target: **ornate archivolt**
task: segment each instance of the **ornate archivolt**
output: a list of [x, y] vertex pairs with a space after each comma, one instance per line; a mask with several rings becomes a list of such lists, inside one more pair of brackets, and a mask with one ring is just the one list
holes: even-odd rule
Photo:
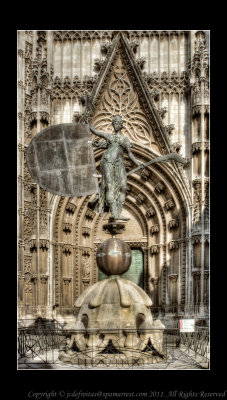
[[[118, 236], [134, 247], [142, 248], [144, 255], [144, 275], [145, 289], [150, 295], [153, 289], [153, 283], [157, 277], [160, 294], [159, 302], [166, 304], [166, 288], [168, 284], [168, 266], [171, 251], [179, 252], [182, 262], [178, 266], [178, 272], [184, 282], [186, 278], [186, 259], [184, 255], [185, 251], [186, 221], [186, 210], [179, 189], [161, 166], [158, 172], [153, 168], [149, 167], [150, 179], [144, 178], [139, 174], [133, 174], [128, 177], [128, 195], [126, 199], [124, 210], [138, 225], [139, 236], [132, 237], [127, 230]], [[79, 295], [90, 285], [98, 281], [98, 271], [96, 263], [96, 251], [99, 244], [110, 237], [101, 229], [108, 216], [95, 213], [86, 206], [92, 196], [80, 198], [59, 198], [55, 205], [54, 217], [52, 217], [52, 229], [55, 233], [55, 238], [52, 243], [55, 250], [52, 267], [54, 271], [55, 304], [59, 304], [62, 310], [67, 309], [72, 311], [74, 302]], [[144, 151], [140, 151], [140, 154], [135, 154], [138, 159], [148, 161], [149, 150], [145, 158]], [[102, 154], [99, 149], [95, 157], [98, 164]], [[185, 287], [183, 283], [181, 297], [182, 301], [185, 296]], [[173, 206], [166, 207], [170, 198], [173, 200]]]

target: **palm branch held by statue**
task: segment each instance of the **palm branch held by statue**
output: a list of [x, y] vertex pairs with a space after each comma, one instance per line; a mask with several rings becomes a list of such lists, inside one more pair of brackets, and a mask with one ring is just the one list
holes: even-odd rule
[[[164, 162], [172, 160], [185, 164], [188, 162], [176, 153], [172, 153], [162, 156], [160, 156], [146, 163], [139, 163], [131, 151], [132, 144], [128, 138], [121, 133], [122, 125], [122, 119], [119, 115], [115, 115], [112, 121], [115, 132], [115, 134], [110, 134], [99, 132], [93, 127], [90, 125], [91, 132], [106, 140], [94, 140], [93, 145], [97, 147], [106, 149], [101, 159], [100, 164], [102, 175], [101, 174], [102, 179], [100, 187], [100, 193], [93, 201], [89, 203], [89, 206], [95, 209], [95, 211], [102, 213], [110, 210], [111, 215], [110, 219], [114, 220], [121, 219], [125, 220], [128, 219], [121, 215], [122, 210], [126, 195], [127, 185], [127, 176], [153, 163], [160, 162]], [[130, 159], [138, 166], [126, 174], [123, 155], [124, 150], [126, 150]]]

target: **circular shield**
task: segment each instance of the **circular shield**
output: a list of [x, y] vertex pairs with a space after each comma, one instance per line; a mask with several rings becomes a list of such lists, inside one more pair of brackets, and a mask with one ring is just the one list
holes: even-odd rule
[[54, 194], [69, 197], [75, 197], [88, 195], [99, 192], [99, 189], [93, 152], [91, 141], [91, 134], [88, 124], [72, 123], [63, 123], [65, 124], [53, 125], [46, 128], [40, 132], [33, 138], [28, 147], [26, 155], [27, 165], [32, 178], [40, 187]]

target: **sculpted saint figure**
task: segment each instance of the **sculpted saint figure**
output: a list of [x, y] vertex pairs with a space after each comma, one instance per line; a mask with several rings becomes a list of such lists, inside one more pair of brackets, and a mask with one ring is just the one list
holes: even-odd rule
[[100, 187], [100, 194], [96, 196], [93, 202], [90, 202], [90, 207], [93, 207], [95, 211], [102, 213], [110, 210], [110, 219], [114, 220], [118, 219], [125, 220], [129, 219], [121, 214], [126, 195], [127, 185], [127, 178], [123, 155], [124, 151], [127, 151], [129, 158], [138, 166], [144, 165], [138, 162], [131, 151], [132, 144], [129, 139], [122, 134], [121, 131], [123, 124], [122, 119], [120, 115], [115, 115], [113, 118], [112, 123], [116, 134], [111, 134], [99, 132], [96, 129], [90, 125], [91, 132], [100, 137], [105, 139], [105, 141], [97, 140], [93, 141], [93, 145], [98, 147], [107, 149], [104, 153], [101, 159], [100, 164], [102, 175], [102, 179]]

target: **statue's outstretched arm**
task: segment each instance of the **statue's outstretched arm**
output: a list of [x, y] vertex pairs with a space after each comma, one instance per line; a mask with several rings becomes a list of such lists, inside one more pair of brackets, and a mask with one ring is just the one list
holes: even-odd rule
[[127, 150], [129, 158], [138, 166], [143, 165], [138, 161], [137, 161], [130, 148], [130, 146], [127, 146]]
[[89, 129], [90, 127], [91, 132], [100, 137], [102, 137], [106, 139], [107, 139], [108, 134], [102, 132], [98, 132], [93, 126], [89, 124]]
[[176, 153], [170, 153], [162, 156], [159, 156], [143, 164], [141, 164], [136, 168], [127, 173], [127, 175], [129, 175], [136, 172], [137, 171], [143, 166], [145, 167], [150, 165], [154, 163], [160, 162], [164, 162], [173, 161], [183, 164], [185, 167], [189, 166], [191, 160], [183, 158], [182, 156]]

